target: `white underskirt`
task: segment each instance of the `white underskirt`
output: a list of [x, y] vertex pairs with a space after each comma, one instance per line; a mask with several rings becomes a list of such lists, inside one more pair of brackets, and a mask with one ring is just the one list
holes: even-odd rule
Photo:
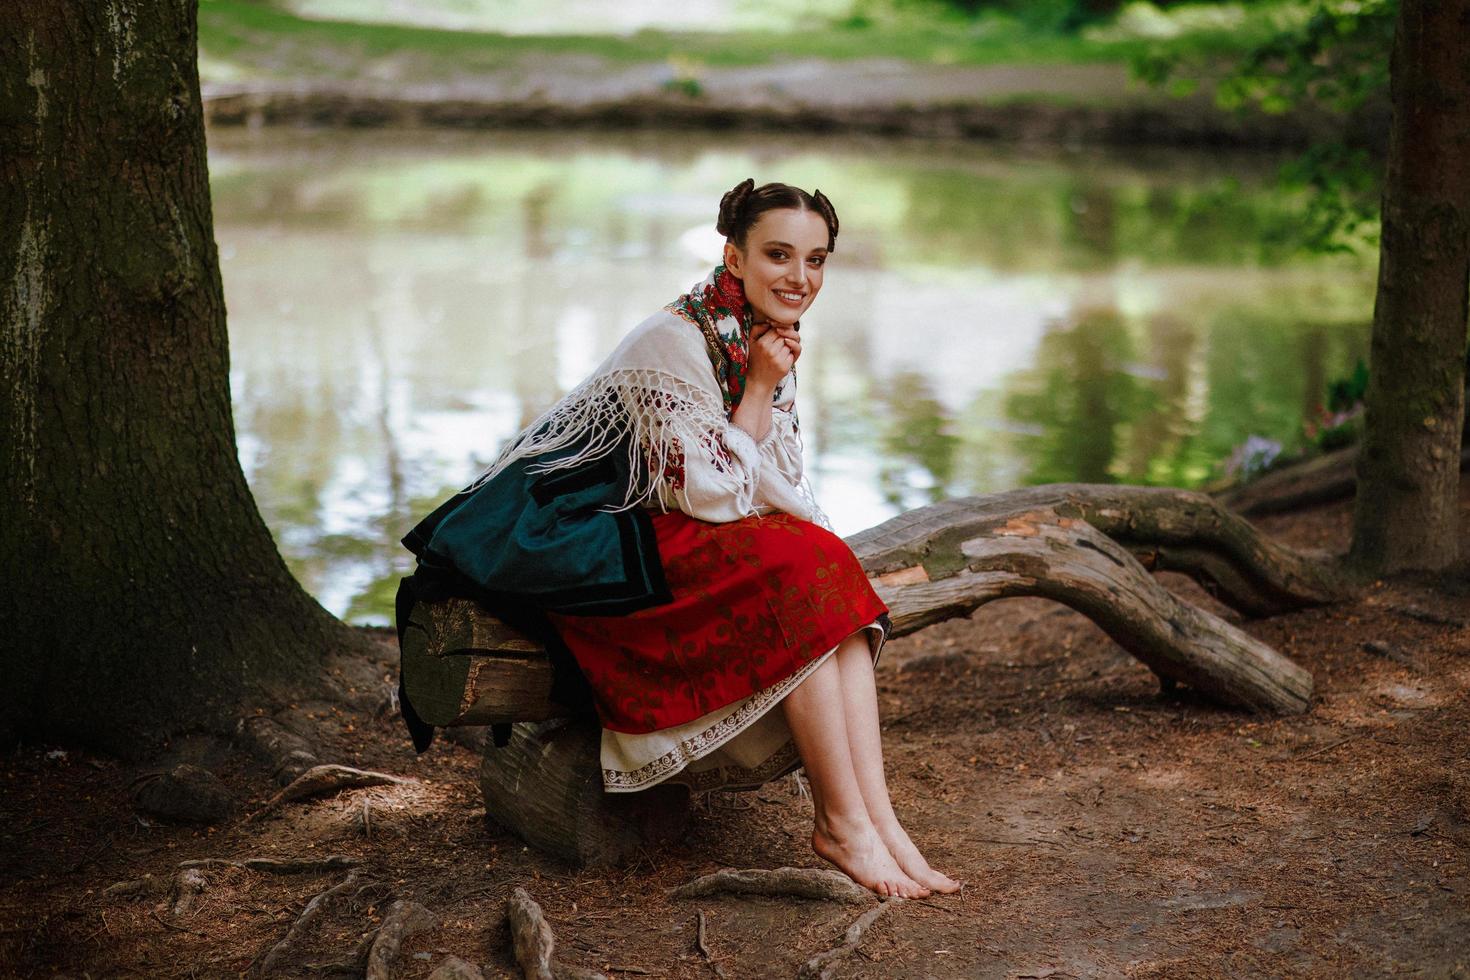
[[[799, 767], [801, 763], [782, 710], [771, 710], [789, 693], [836, 651], [835, 647], [777, 683], [684, 724], [641, 734], [620, 733], [603, 728], [600, 754], [605, 792], [635, 792], [663, 783], [682, 784], [697, 792], [719, 789], [754, 789]], [[881, 624], [876, 621], [864, 627], [875, 666], [887, 637]]]

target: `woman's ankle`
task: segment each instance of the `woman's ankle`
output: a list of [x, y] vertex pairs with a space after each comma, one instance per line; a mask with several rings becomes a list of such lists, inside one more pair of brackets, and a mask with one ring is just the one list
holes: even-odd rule
[[817, 834], [836, 843], [842, 843], [860, 838], [877, 831], [865, 810], [854, 813], [834, 813], [818, 814], [814, 821], [814, 829]]

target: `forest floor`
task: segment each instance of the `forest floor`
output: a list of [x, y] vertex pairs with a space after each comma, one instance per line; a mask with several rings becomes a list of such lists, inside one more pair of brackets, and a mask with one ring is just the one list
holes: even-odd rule
[[[898, 812], [935, 866], [967, 882], [960, 894], [892, 904], [833, 973], [839, 977], [1107, 977], [1470, 976], [1470, 561], [1448, 575], [1387, 579], [1353, 602], [1241, 623], [1245, 629], [1314, 672], [1318, 697], [1307, 715], [1258, 717], [1159, 691], [1155, 678], [1080, 614], [1045, 600], [1009, 599], [887, 645], [878, 667], [887, 763]], [[716, 795], [699, 802], [688, 834], [621, 871], [583, 871], [529, 850], [485, 817], [476, 782], [478, 753], [444, 740], [416, 758], [397, 719], [302, 702], [295, 718], [313, 723], [321, 759], [388, 771], [417, 780], [298, 803], [251, 821], [277, 788], [263, 766], [241, 750], [211, 760], [241, 804], [235, 817], [207, 827], [169, 825], [135, 811], [129, 789], [146, 768], [57, 746], [25, 746], [0, 760], [0, 975], [32, 977], [221, 977], [238, 975], [283, 937], [311, 898], [344, 878], [343, 870], [280, 876], [230, 866], [203, 870], [189, 909], [177, 914], [168, 887], [184, 859], [347, 855], [360, 860], [360, 883], [304, 932], [284, 975], [328, 976], [397, 898], [417, 900], [439, 916], [439, 925], [406, 941], [397, 976], [425, 977], [453, 953], [495, 977], [517, 976], [503, 909], [513, 887], [524, 887], [546, 912], [563, 962], [621, 977], [794, 977], [802, 963], [835, 944], [861, 908], [779, 898], [671, 899], [673, 887], [721, 867], [822, 866], [810, 850], [811, 806], [794, 775], [753, 793]], [[1293, 545], [1342, 550], [1348, 541], [1349, 502], [1260, 519], [1262, 529]], [[103, 896], [109, 885], [150, 876], [164, 888], [131, 896]], [[1187, 580], [1170, 575], [1169, 586], [1239, 623]], [[1462, 553], [1470, 555], [1470, 479], [1462, 486]], [[392, 640], [381, 633], [383, 689], [394, 675]], [[1364, 649], [1371, 640], [1397, 650], [1398, 661]], [[703, 912], [708, 960], [698, 951], [696, 922]]]

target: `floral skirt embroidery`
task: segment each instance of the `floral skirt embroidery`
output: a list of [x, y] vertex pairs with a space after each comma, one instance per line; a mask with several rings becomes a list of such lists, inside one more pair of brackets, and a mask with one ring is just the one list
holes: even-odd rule
[[815, 663], [849, 635], [873, 623], [886, 610], [846, 542], [820, 526], [780, 512], [721, 524], [696, 520], [679, 510], [651, 515], [672, 602], [620, 616], [551, 616], [553, 623], [591, 685], [599, 718], [605, 730], [629, 734], [649, 733], [684, 725], [771, 688]]
[[[645, 734], [626, 734], [603, 729], [600, 754], [604, 788], [606, 792], [635, 792], [662, 783], [681, 784], [694, 791], [755, 789], [800, 767], [801, 763], [782, 710], [775, 710], [785, 696], [835, 652], [835, 648], [807, 664], [794, 674], [746, 698], [687, 723]], [[887, 633], [877, 621], [868, 626], [869, 651], [876, 665]]]

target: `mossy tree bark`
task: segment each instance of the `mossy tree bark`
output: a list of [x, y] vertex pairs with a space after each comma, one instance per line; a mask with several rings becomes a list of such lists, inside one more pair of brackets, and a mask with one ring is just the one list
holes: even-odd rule
[[1467, 285], [1470, 281], [1470, 0], [1401, 0], [1391, 63], [1392, 127], [1382, 206], [1382, 232], [1378, 288], [1372, 335], [1364, 437], [1356, 468], [1358, 482], [1350, 563], [1369, 573], [1441, 568], [1457, 560], [1459, 453], [1464, 411], [1464, 378], [1467, 331]]
[[246, 484], [238, 459], [230, 405], [225, 310], [212, 220], [196, 56], [197, 10], [193, 0], [149, 4], [112, 0], [83, 3], [38, 0], [0, 5], [0, 457], [0, 555], [8, 577], [0, 604], [5, 675], [0, 689], [0, 729], [138, 752], [141, 736], [218, 722], [252, 689], [305, 674], [327, 649], [362, 642], [304, 593], [285, 568]]

